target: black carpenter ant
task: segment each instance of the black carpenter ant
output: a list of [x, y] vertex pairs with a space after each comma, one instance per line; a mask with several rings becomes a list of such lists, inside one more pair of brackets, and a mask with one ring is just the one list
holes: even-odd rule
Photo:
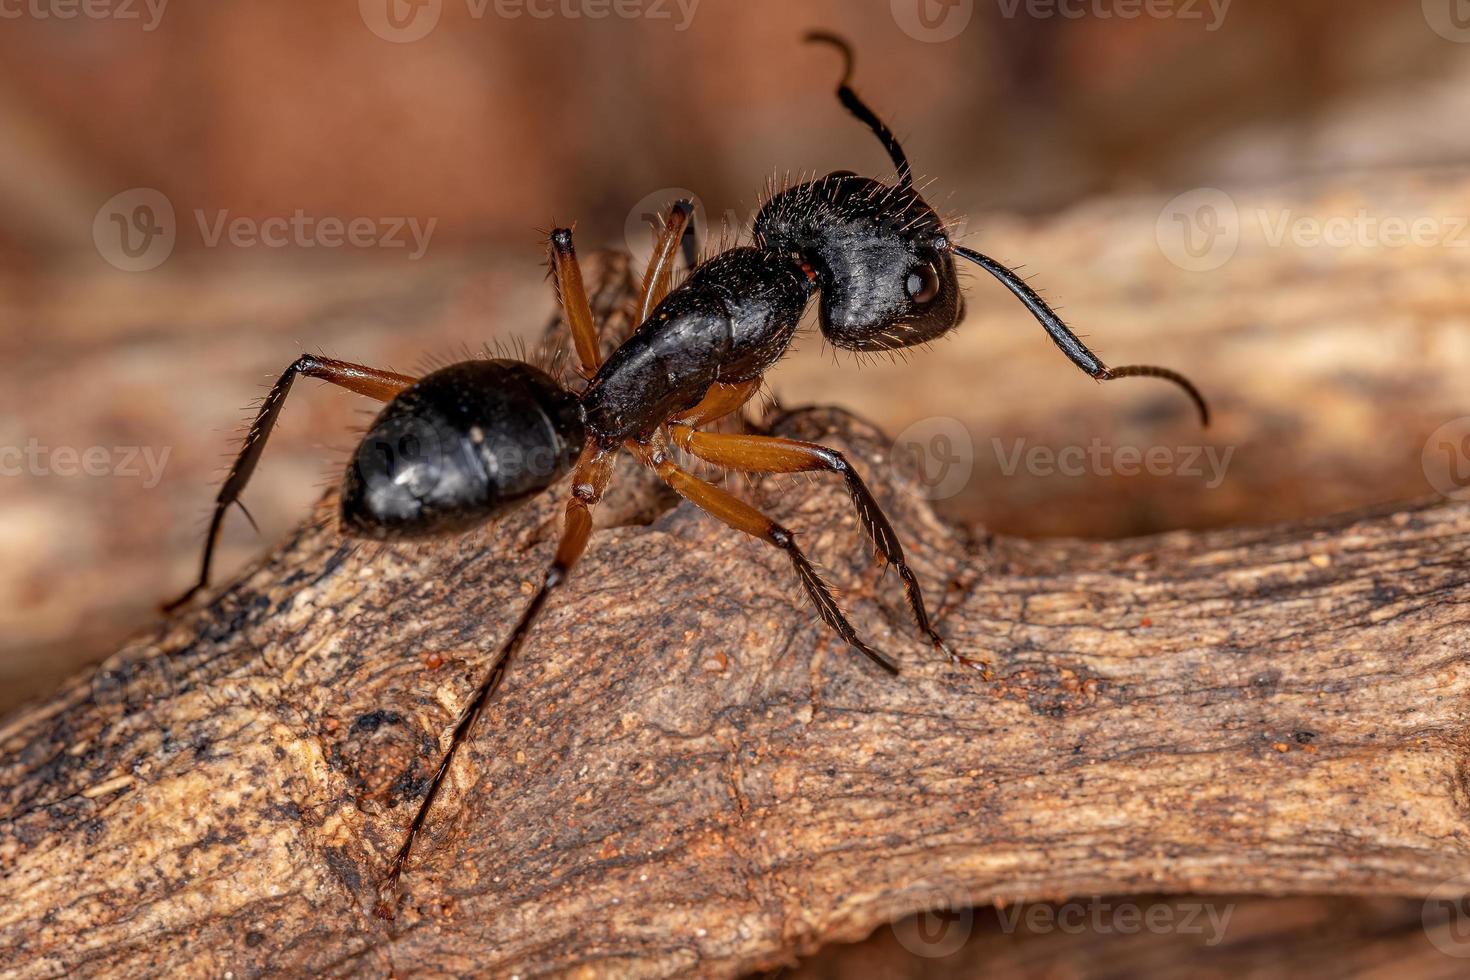
[[416, 378], [308, 354], [288, 367], [266, 397], [216, 500], [198, 582], [174, 606], [206, 587], [222, 518], [247, 484], [296, 376], [315, 377], [387, 403], [358, 447], [340, 489], [340, 524], [350, 535], [385, 541], [461, 533], [509, 511], [573, 473], [562, 535], [550, 567], [458, 720], [402, 846], [382, 880], [379, 913], [391, 918], [401, 873], [458, 748], [498, 686], [541, 611], [583, 553], [592, 529], [592, 513], [610, 482], [616, 455], [625, 448], [682, 496], [718, 519], [785, 552], [822, 621], [889, 675], [898, 667], [860, 638], [790, 531], [741, 499], [679, 467], [671, 456], [674, 446], [717, 467], [754, 473], [826, 472], [840, 475], [878, 556], [897, 570], [916, 626], [934, 648], [957, 664], [982, 667], [952, 651], [934, 627], [895, 532], [862, 479], [839, 452], [816, 444], [771, 436], [703, 431], [708, 425], [737, 412], [756, 394], [764, 374], [785, 354], [812, 295], [820, 294], [820, 330], [834, 346], [855, 351], [892, 351], [933, 340], [954, 328], [964, 313], [954, 262], [956, 255], [991, 273], [1022, 301], [1070, 360], [1097, 380], [1153, 375], [1180, 385], [1208, 423], [1207, 407], [1193, 384], [1175, 372], [1147, 365], [1108, 369], [1027, 284], [1006, 266], [952, 241], [937, 213], [916, 191], [907, 157], [891, 131], [849, 86], [854, 56], [843, 39], [817, 32], [806, 39], [836, 46], [846, 59], [837, 97], [881, 141], [898, 170], [894, 185], [840, 171], [778, 192], [758, 211], [752, 245], [728, 249], [697, 265], [676, 289], [672, 275], [693, 211], [685, 201], [673, 206], [658, 241], [637, 301], [634, 333], [604, 361], [569, 229], [551, 232], [548, 257], [586, 385], [579, 395], [528, 362], [499, 359], [468, 360]]

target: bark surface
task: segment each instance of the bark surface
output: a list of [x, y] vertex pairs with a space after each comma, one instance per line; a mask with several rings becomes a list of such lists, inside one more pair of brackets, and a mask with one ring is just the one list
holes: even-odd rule
[[893, 518], [949, 639], [994, 665], [993, 680], [937, 660], [909, 624], [896, 578], [876, 576], [850, 506], [835, 480], [760, 480], [747, 492], [792, 528], [840, 587], [860, 629], [904, 667], [890, 680], [829, 636], [803, 600], [784, 557], [660, 496], [626, 466], [603, 529], [462, 752], [408, 871], [399, 919], [374, 919], [374, 882], [400, 841], [448, 728], [550, 555], [561, 509], [552, 495], [487, 531], [439, 544], [361, 548], [338, 535], [328, 497], [309, 524], [206, 606], [165, 623], [0, 729], [0, 951], [15, 976], [170, 969], [199, 973], [598, 973], [727, 975], [779, 964], [918, 909], [1126, 892], [1321, 893], [1422, 896], [1467, 874], [1470, 506], [1438, 502], [1310, 523], [1107, 542], [972, 539], [939, 521], [884, 436], [838, 412], [789, 415], [778, 429], [847, 449]]

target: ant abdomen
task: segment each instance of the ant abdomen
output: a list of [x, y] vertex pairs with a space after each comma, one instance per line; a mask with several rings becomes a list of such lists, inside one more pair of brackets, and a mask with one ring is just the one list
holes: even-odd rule
[[572, 468], [587, 437], [577, 397], [542, 371], [526, 363], [507, 360], [475, 360], [453, 364], [423, 377], [387, 404], [356, 449], [342, 485], [340, 517], [344, 530], [352, 534], [381, 540], [426, 536], [468, 529], [499, 516], [549, 488]]

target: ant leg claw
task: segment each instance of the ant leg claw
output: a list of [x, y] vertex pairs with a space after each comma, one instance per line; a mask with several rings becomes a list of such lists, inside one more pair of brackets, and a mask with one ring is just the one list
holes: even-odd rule
[[203, 588], [197, 584], [175, 599], [159, 604], [159, 611], [166, 615], [171, 614], [188, 605]]
[[935, 648], [945, 655], [953, 666], [970, 668], [979, 672], [983, 680], [988, 681], [993, 680], [994, 675], [988, 663], [959, 654], [944, 639], [937, 637], [933, 637]]
[[399, 873], [395, 870], [378, 882], [378, 900], [374, 908], [374, 914], [378, 919], [391, 922], [395, 920], [399, 903]]

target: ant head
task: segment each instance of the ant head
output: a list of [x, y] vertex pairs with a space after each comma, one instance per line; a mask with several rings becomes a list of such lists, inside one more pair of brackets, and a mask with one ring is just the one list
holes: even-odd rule
[[791, 253], [810, 270], [821, 292], [820, 323], [825, 338], [836, 346], [857, 351], [893, 350], [931, 341], [952, 329], [962, 317], [963, 307], [948, 236], [936, 211], [919, 196], [903, 173], [897, 187], [847, 172], [839, 172], [780, 192], [763, 207], [755, 222], [755, 237], [762, 247]]
[[854, 55], [848, 42], [828, 32], [809, 32], [805, 40], [835, 47], [844, 59], [844, 72], [836, 90], [840, 103], [878, 138], [897, 169], [897, 183], [890, 186], [843, 171], [777, 193], [761, 210], [754, 225], [758, 245], [797, 257], [821, 289], [821, 328], [828, 341], [852, 350], [891, 350], [929, 341], [951, 330], [963, 317], [963, 304], [956, 279], [954, 257], [964, 258], [994, 276], [1027, 307], [1061, 350], [1077, 366], [1099, 382], [1132, 376], [1166, 379], [1184, 390], [1195, 404], [1203, 424], [1208, 425], [1210, 409], [1194, 384], [1178, 372], [1152, 365], [1106, 366], [1068, 327], [1050, 307], [1017, 273], [984, 254], [951, 242], [937, 213], [917, 193], [904, 149], [890, 129], [851, 87]]

